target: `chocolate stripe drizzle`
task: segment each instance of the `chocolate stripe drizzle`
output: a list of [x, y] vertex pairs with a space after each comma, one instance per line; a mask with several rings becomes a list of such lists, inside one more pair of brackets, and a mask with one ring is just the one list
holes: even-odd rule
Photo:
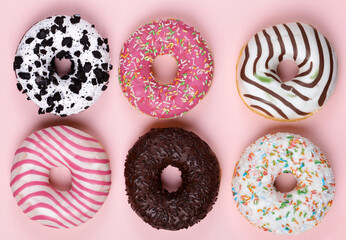
[[277, 27], [275, 26], [273, 26], [273, 28], [278, 38], [278, 41], [280, 45], [281, 51], [281, 53], [278, 58], [280, 62], [283, 60], [283, 56], [287, 53], [286, 52], [285, 46], [283, 42], [282, 37]]
[[271, 107], [279, 113], [283, 118], [288, 119], [288, 117], [284, 114], [282, 110], [272, 103], [271, 102], [256, 96], [248, 94], [245, 94], [244, 97], [250, 98], [265, 104]]
[[273, 56], [273, 47], [271, 39], [267, 32], [264, 30], [263, 29], [263, 33], [266, 39], [268, 46], [269, 52], [268, 59], [267, 57], [265, 64], [265, 66], [268, 70], [268, 64], [271, 59]]
[[280, 101], [286, 106], [292, 110], [299, 115], [304, 116], [309, 114], [311, 113], [304, 112], [298, 109], [292, 104], [282, 97], [271, 90], [250, 79], [246, 76], [245, 71], [245, 67], [249, 58], [249, 51], [248, 44], [245, 49], [245, 58], [244, 62], [242, 66], [240, 76], [241, 74], [241, 79], [249, 84], [250, 84], [258, 88], [272, 96]]
[[323, 74], [324, 68], [324, 55], [320, 40], [318, 33], [316, 29], [314, 29], [314, 33], [316, 40], [317, 45], [319, 54], [319, 71], [317, 76], [314, 81], [310, 82], [311, 83], [306, 83], [302, 81], [298, 80], [291, 80], [294, 82], [304, 87], [311, 88], [315, 87], [316, 85], [320, 80]]
[[296, 61], [297, 57], [297, 45], [295, 39], [295, 37], [294, 37], [292, 32], [289, 27], [285, 24], [283, 24], [283, 25], [288, 33], [290, 39], [292, 44], [294, 54], [293, 57], [294, 61]]
[[299, 28], [301, 32], [305, 46], [306, 51], [306, 55], [303, 62], [298, 65], [299, 68], [305, 65], [306, 63], [310, 58], [311, 53], [310, 44], [305, 31], [304, 27], [299, 23], [297, 23], [297, 25]]
[[251, 105], [249, 106], [255, 109], [257, 109], [263, 112], [267, 115], [271, 117], [273, 117], [273, 115], [269, 112], [263, 108], [257, 105]]
[[253, 69], [253, 74], [257, 73], [256, 72], [256, 66], [258, 61], [261, 56], [262, 52], [262, 47], [259, 40], [258, 33], [257, 35], [256, 33], [255, 38], [257, 49], [257, 56], [254, 62]]
[[329, 54], [330, 62], [331, 69], [330, 70], [328, 81], [324, 88], [322, 93], [318, 101], [319, 106], [322, 106], [325, 101], [328, 90], [332, 80], [332, 78], [334, 67], [333, 61], [332, 50], [329, 42], [325, 37], [325, 40], [327, 44]]
[[310, 62], [310, 66], [308, 70], [299, 74], [296, 76], [295, 77], [295, 78], [300, 77], [306, 76], [306, 75], [310, 74], [311, 71], [313, 66], [313, 62]]
[[276, 81], [280, 83], [281, 83], [281, 80], [280, 80], [275, 76], [269, 73], [263, 73], [267, 76], [270, 77]]

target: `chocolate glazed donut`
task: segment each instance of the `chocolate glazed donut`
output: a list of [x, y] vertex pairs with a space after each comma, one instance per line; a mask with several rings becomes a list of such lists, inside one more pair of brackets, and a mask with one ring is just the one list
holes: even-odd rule
[[[140, 138], [129, 151], [125, 164], [125, 169], [126, 189], [129, 202], [134, 211], [146, 222], [156, 229], [177, 230], [190, 227], [204, 218], [211, 209], [217, 198], [220, 181], [220, 167], [217, 159], [215, 155], [208, 145], [195, 134], [180, 128], [162, 128], [160, 129], [152, 129]], [[171, 193], [162, 187], [161, 178], [161, 172], [169, 165], [176, 167], [181, 171], [182, 182], [177, 191]]]

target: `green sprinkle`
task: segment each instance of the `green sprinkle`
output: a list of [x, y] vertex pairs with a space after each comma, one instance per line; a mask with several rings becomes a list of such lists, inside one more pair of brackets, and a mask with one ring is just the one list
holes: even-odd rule
[[169, 27], [168, 28], [170, 32], [172, 32], [174, 31]]
[[193, 32], [192, 35], [195, 35], [196, 33], [197, 32]]
[[288, 217], [290, 213], [290, 211], [288, 211], [286, 215], [286, 217]]
[[307, 186], [303, 189], [298, 189], [297, 193], [299, 194], [297, 195], [306, 194], [307, 194], [308, 191]]
[[185, 81], [184, 81], [179, 84], [181, 85], [185, 85]]
[[149, 43], [150, 42], [146, 42], [145, 45], [148, 45]]
[[319, 69], [316, 70], [318, 71], [314, 72], [316, 73], [311, 76], [310, 75], [310, 79], [316, 79], [317, 76], [319, 72]]
[[276, 222], [277, 221], [282, 219], [281, 215], [280, 217], [276, 218]]
[[136, 39], [140, 39], [139, 35], [138, 37], [137, 35]]
[[287, 94], [287, 96], [291, 98], [296, 97], [298, 97], [294, 94]]
[[[280, 208], [281, 209], [285, 207], [286, 207], [289, 202], [289, 200], [285, 200], [287, 201], [282, 202]], [[289, 213], [289, 212], [288, 211], [288, 213]], [[286, 216], [287, 216], [287, 215], [286, 214]]]
[[195, 74], [195, 77], [194, 75], [195, 79], [199, 80], [197, 76]]
[[321, 164], [321, 161], [317, 160], [313, 161], [316, 163], [314, 164]]
[[202, 93], [201, 93], [197, 96], [200, 97], [204, 94]]
[[131, 79], [132, 81], [135, 77], [135, 74]]
[[170, 35], [172, 35], [176, 32], [174, 31], [169, 34]]
[[272, 82], [272, 78], [268, 77], [260, 76], [256, 74], [253, 75], [259, 80], [264, 83], [268, 83]]
[[145, 88], [145, 91], [149, 86], [148, 84]]

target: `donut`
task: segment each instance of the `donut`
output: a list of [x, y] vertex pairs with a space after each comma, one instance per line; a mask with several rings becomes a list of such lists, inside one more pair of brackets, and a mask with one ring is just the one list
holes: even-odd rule
[[[57, 15], [58, 16], [49, 17], [33, 25], [25, 34], [20, 42], [16, 52], [13, 67], [18, 81], [17, 86], [18, 90], [27, 95], [39, 108], [39, 114], [50, 113], [64, 117], [72, 114], [76, 114], [88, 108], [96, 102], [107, 87], [109, 76], [109, 72], [112, 67], [110, 63], [108, 40], [101, 37], [92, 24], [84, 20], [78, 15], [71, 16]], [[71, 69], [68, 74], [61, 77], [60, 78], [55, 68], [55, 59], [69, 59], [71, 62]]]
[[[111, 183], [111, 173], [108, 156], [99, 141], [87, 134], [77, 129], [67, 126], [60, 125], [39, 130], [28, 136], [16, 151], [11, 171], [11, 180], [10, 184], [15, 200], [25, 215], [45, 226], [56, 228], [68, 228], [78, 226], [91, 219], [100, 208], [104, 202], [109, 192]], [[66, 191], [60, 191], [52, 187], [49, 181], [49, 174], [52, 167], [61, 167], [62, 165], [70, 170], [72, 179], [71, 184], [71, 189]]]
[[[199, 32], [194, 28], [177, 19], [164, 19], [151, 22], [141, 27], [132, 34], [121, 50], [119, 69], [119, 81], [123, 92], [125, 96], [131, 104], [142, 112], [155, 118], [172, 118], [180, 116], [194, 107], [206, 94], [211, 86], [213, 74], [213, 61], [211, 53], [208, 47]], [[177, 75], [170, 84], [162, 85], [156, 81], [151, 69], [153, 61], [156, 57], [161, 55], [168, 55], [173, 57], [177, 60], [178, 70]]]
[[[319, 32], [311, 26], [306, 24], [297, 22], [277, 25], [267, 28], [256, 34], [246, 45], [242, 50], [238, 61], [237, 70], [237, 85], [239, 94], [246, 105], [252, 110], [267, 118], [282, 121], [297, 121], [308, 117], [319, 110], [327, 101], [335, 88], [337, 72], [337, 60], [336, 55], [329, 41]], [[284, 60], [290, 60], [295, 62], [298, 66], [298, 73], [292, 80], [284, 82], [280, 79], [277, 70], [279, 63]]]
[[[147, 223], [156, 229], [177, 230], [190, 227], [204, 218], [211, 209], [217, 198], [220, 182], [220, 169], [218, 161], [215, 155], [208, 145], [195, 134], [180, 128], [163, 128], [159, 129], [152, 129], [140, 138], [129, 151], [126, 159], [125, 166], [126, 191], [128, 196], [128, 200], [133, 210]], [[180, 169], [182, 182], [179, 188], [174, 192], [169, 192], [162, 187], [161, 178], [162, 171], [169, 165]]]
[[[319, 148], [307, 139], [295, 134], [285, 133], [278, 133], [274, 134], [269, 134], [259, 139], [245, 150], [237, 164], [234, 171], [232, 183], [232, 189], [235, 201], [240, 212], [251, 223], [263, 230], [279, 234], [300, 234], [312, 228], [322, 221], [323, 218], [329, 210], [333, 202], [335, 187], [333, 172], [328, 161]], [[290, 173], [294, 175], [297, 181], [296, 188], [287, 193], [282, 193], [277, 190], [274, 185], [275, 180], [281, 173]]]

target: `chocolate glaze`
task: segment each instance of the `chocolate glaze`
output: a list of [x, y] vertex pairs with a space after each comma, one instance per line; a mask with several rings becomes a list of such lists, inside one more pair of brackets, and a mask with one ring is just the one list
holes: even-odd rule
[[[126, 189], [129, 203], [135, 212], [146, 222], [156, 229], [177, 230], [190, 227], [204, 218], [211, 209], [217, 198], [220, 181], [220, 167], [217, 159], [215, 155], [208, 145], [195, 134], [180, 128], [159, 128], [151, 130], [140, 138], [129, 151], [125, 164], [125, 169]], [[162, 187], [161, 178], [161, 172], [169, 165], [176, 167], [181, 171], [182, 184], [177, 191], [170, 193]]]

